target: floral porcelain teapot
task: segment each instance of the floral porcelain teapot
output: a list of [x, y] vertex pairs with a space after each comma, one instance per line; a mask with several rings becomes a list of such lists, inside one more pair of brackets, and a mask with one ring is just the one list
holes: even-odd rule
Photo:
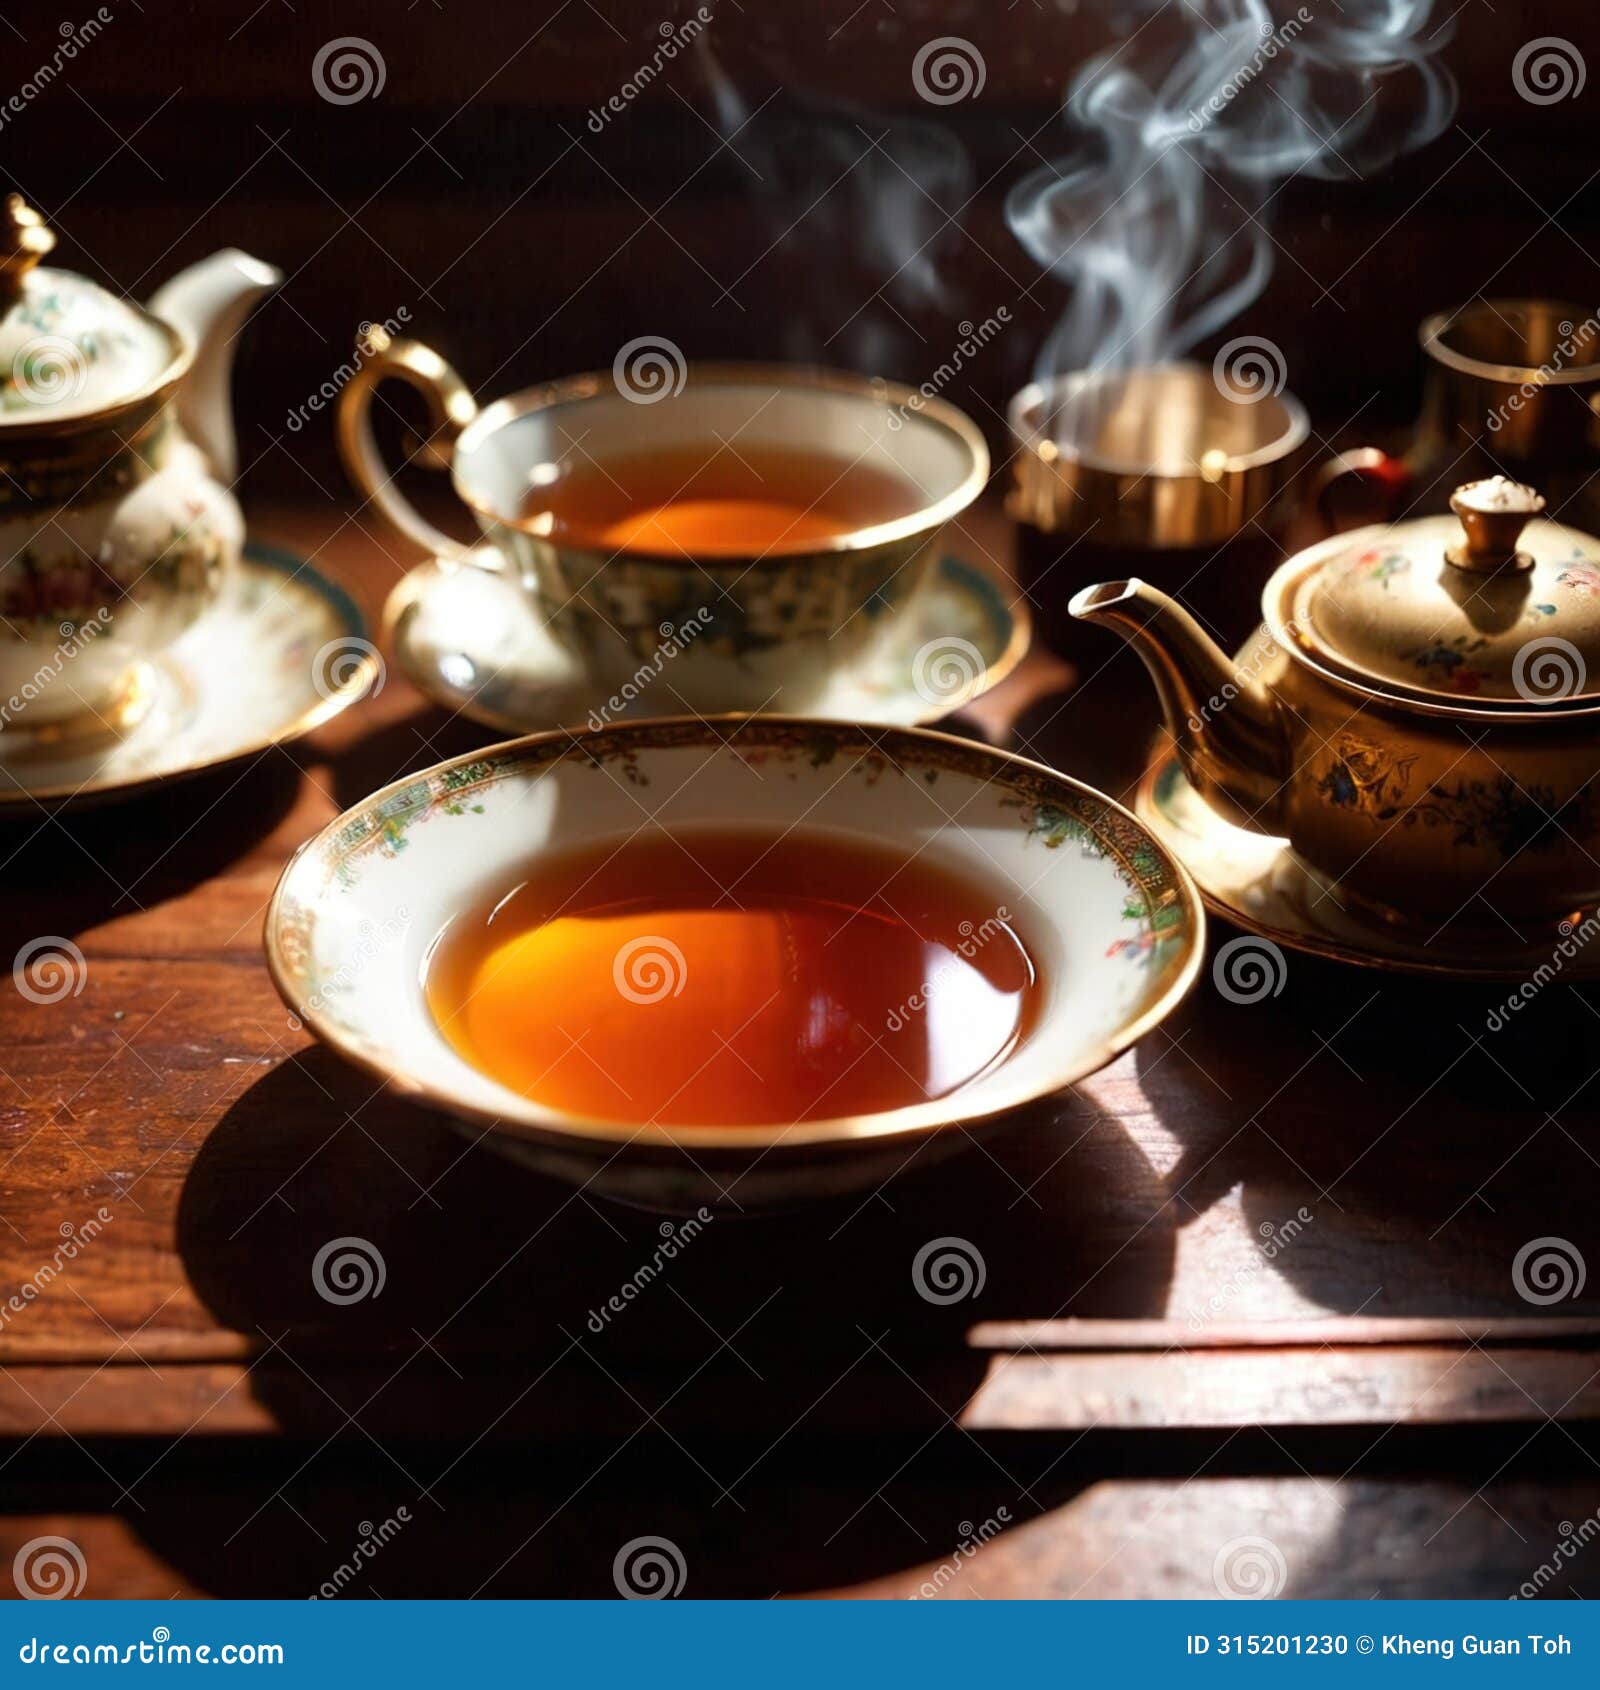
[[1137, 580], [1087, 587], [1070, 602], [1073, 615], [1110, 626], [1137, 649], [1155, 681], [1184, 771], [1204, 800], [1237, 825], [1288, 838], [1296, 853], [1343, 895], [1398, 921], [1478, 920], [1492, 929], [1554, 921], [1600, 898], [1600, 541], [1541, 517], [1545, 501], [1535, 490], [1498, 476], [1455, 489], [1453, 513], [1338, 535], [1287, 560], [1264, 588], [1262, 625], [1231, 662], [1175, 601]]
[[12, 194], [0, 215], [0, 731], [6, 734], [122, 731], [136, 720], [151, 697], [149, 661], [193, 623], [214, 599], [243, 542], [241, 513], [224, 484], [237, 473], [228, 391], [233, 337], [251, 306], [280, 279], [278, 272], [234, 250], [219, 253], [171, 279], [143, 310], [82, 277], [40, 265], [55, 239], [36, 213]]

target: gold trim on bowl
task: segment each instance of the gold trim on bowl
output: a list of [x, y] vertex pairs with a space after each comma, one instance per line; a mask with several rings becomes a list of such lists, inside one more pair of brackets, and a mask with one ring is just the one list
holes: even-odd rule
[[[707, 717], [669, 717], [588, 730], [539, 733], [464, 754], [383, 786], [318, 831], [284, 869], [267, 907], [263, 936], [269, 973], [288, 1010], [343, 1058], [402, 1094], [483, 1128], [552, 1145], [608, 1146], [615, 1155], [631, 1147], [642, 1153], [817, 1152], [846, 1143], [921, 1142], [952, 1126], [974, 1127], [1014, 1115], [1077, 1084], [1127, 1050], [1172, 1012], [1194, 984], [1205, 957], [1205, 914], [1198, 888], [1180, 859], [1135, 814], [1097, 790], [1037, 762], [963, 738], [923, 728], [878, 728], [828, 719], [733, 713]], [[978, 1114], [961, 1108], [965, 1091], [902, 1109], [795, 1123], [737, 1126], [638, 1124], [580, 1116], [544, 1106], [506, 1089], [504, 1107], [493, 1111], [461, 1101], [422, 1078], [392, 1066], [393, 1052], [376, 1052], [345, 1032], [303, 988], [292, 956], [290, 879], [304, 864], [340, 844], [348, 856], [376, 837], [376, 828], [357, 828], [406, 789], [426, 782], [459, 793], [461, 780], [491, 784], [505, 767], [581, 758], [593, 763], [631, 750], [734, 743], [748, 735], [759, 746], [810, 743], [823, 736], [885, 757], [906, 746], [913, 762], [994, 782], [1003, 774], [1008, 788], [1023, 798], [1067, 797], [1074, 808], [1098, 810], [1123, 839], [1096, 832], [1096, 842], [1144, 889], [1144, 880], [1128, 857], [1128, 841], [1155, 856], [1162, 895], [1181, 903], [1183, 952], [1165, 964], [1165, 983], [1155, 1001], [1110, 1038], [1080, 1053], [1038, 1083], [999, 1098]], [[474, 780], [472, 764], [491, 766]]]

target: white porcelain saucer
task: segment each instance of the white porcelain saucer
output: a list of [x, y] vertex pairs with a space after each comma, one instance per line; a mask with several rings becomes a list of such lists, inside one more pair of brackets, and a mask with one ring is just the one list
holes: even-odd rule
[[[388, 644], [402, 670], [434, 704], [499, 730], [520, 733], [583, 726], [597, 709], [609, 720], [643, 719], [682, 711], [674, 700], [642, 695], [623, 710], [609, 709], [607, 693], [585, 677], [575, 659], [559, 645], [516, 584], [487, 570], [434, 558], [410, 571], [391, 595], [384, 615]], [[1001, 577], [963, 560], [946, 557], [923, 587], [898, 610], [883, 613], [881, 633], [861, 666], [836, 680], [804, 714], [815, 717], [896, 726], [915, 726], [945, 717], [993, 688], [1020, 663], [1032, 635], [1027, 607]]]
[[148, 669], [142, 683], [152, 696], [136, 722], [123, 733], [52, 738], [0, 733], [0, 809], [28, 809], [101, 801], [211, 769], [311, 731], [366, 694], [380, 670], [359, 609], [343, 591], [294, 553], [252, 542], [223, 598]]
[[1484, 979], [1524, 979], [1542, 965], [1559, 965], [1560, 977], [1568, 983], [1600, 979], [1600, 946], [1581, 943], [1569, 922], [1536, 932], [1452, 922], [1438, 928], [1396, 925], [1339, 898], [1338, 891], [1298, 859], [1285, 839], [1243, 830], [1218, 817], [1187, 781], [1174, 754], [1155, 758], [1141, 781], [1134, 807], [1137, 816], [1191, 873], [1209, 910], [1237, 927], [1287, 948], [1363, 966], [1401, 972]]

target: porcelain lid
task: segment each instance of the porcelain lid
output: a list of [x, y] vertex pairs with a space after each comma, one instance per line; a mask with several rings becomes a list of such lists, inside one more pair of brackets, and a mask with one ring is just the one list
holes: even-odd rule
[[10, 195], [0, 218], [0, 428], [52, 423], [93, 414], [157, 386], [184, 350], [175, 333], [146, 313], [78, 274], [38, 266], [54, 244], [54, 235], [18, 195]]
[[1600, 700], [1600, 540], [1541, 517], [1545, 500], [1533, 489], [1498, 476], [1459, 487], [1451, 498], [1452, 516], [1429, 517], [1359, 532], [1347, 548], [1307, 574], [1297, 585], [1288, 607], [1296, 641], [1319, 660], [1373, 685], [1462, 704], [1554, 705]]

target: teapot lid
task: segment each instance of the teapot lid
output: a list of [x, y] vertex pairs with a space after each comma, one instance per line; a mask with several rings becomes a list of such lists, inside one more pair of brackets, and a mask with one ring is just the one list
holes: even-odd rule
[[175, 371], [187, 351], [178, 334], [143, 311], [79, 275], [38, 265], [55, 244], [55, 235], [20, 195], [11, 194], [0, 211], [0, 431], [32, 425], [51, 426], [75, 418], [88, 416], [147, 393]]
[[1459, 704], [1516, 707], [1589, 704], [1600, 698], [1600, 540], [1541, 517], [1546, 501], [1535, 490], [1499, 475], [1458, 487], [1450, 499], [1454, 516], [1430, 517], [1361, 530], [1347, 546], [1301, 577], [1286, 606], [1294, 640], [1319, 661], [1384, 690]]

